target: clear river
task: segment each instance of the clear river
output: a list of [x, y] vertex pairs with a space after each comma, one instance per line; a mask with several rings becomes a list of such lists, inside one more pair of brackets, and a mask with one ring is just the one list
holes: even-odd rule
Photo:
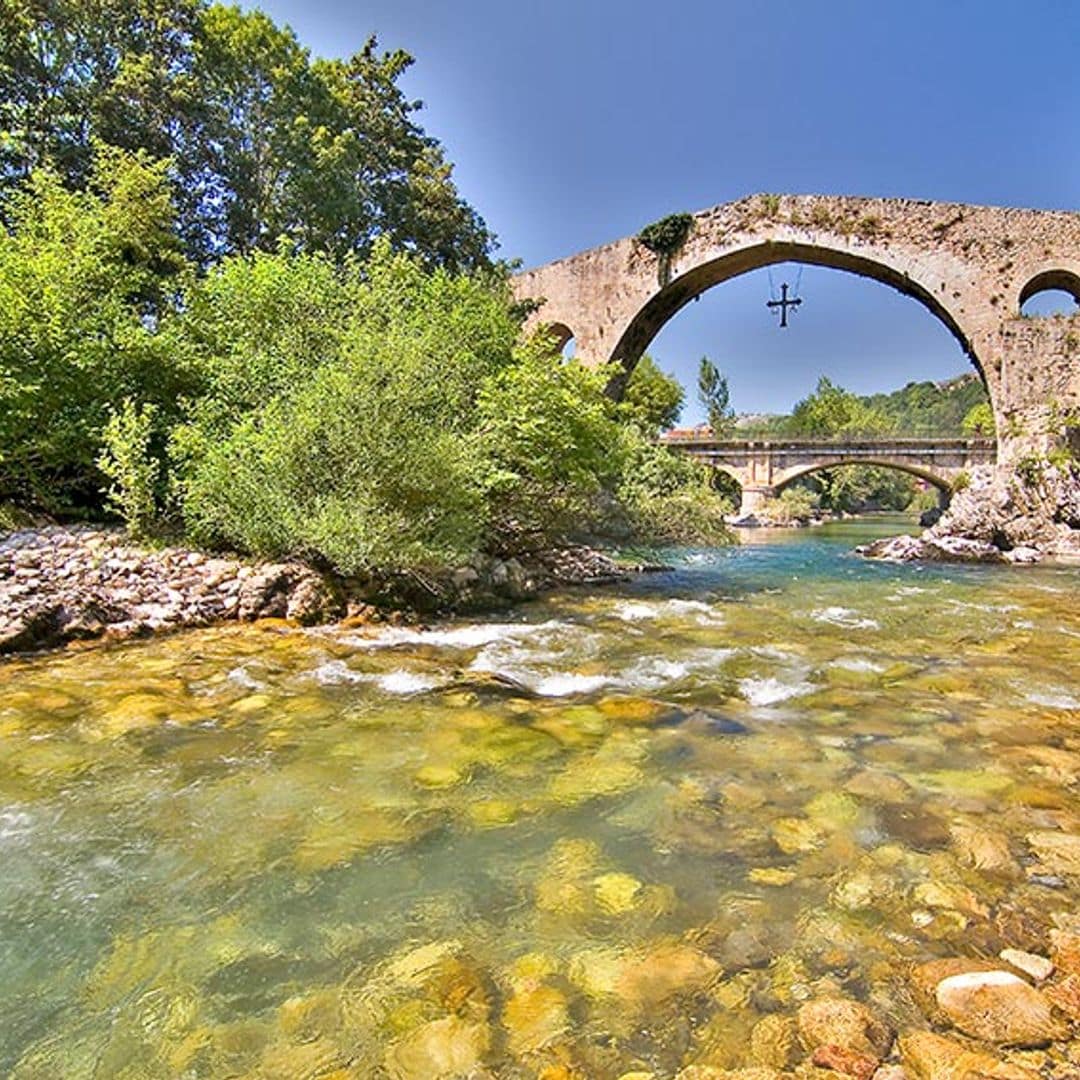
[[673, 1077], [690, 1062], [729, 1068], [789, 1061], [790, 1019], [805, 1000], [834, 991], [865, 1002], [897, 1028], [928, 1026], [908, 986], [911, 964], [945, 955], [993, 956], [1007, 946], [1043, 952], [1054, 916], [1076, 912], [1080, 865], [1056, 840], [1080, 833], [1080, 569], [889, 565], [852, 556], [855, 542], [898, 531], [895, 520], [750, 534], [739, 548], [665, 553], [674, 568], [607, 589], [565, 592], [503, 614], [415, 628], [392, 626], [298, 630], [273, 622], [25, 658], [0, 664], [0, 1075], [19, 1078], [370, 1077]]

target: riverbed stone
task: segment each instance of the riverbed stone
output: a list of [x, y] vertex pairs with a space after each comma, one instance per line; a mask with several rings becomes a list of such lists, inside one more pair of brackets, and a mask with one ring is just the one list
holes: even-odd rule
[[757, 1022], [751, 1032], [750, 1047], [750, 1058], [754, 1064], [783, 1071], [793, 1062], [796, 1046], [796, 1025], [791, 1017], [775, 1013], [766, 1016]]
[[508, 1045], [514, 1054], [528, 1054], [536, 1052], [561, 1037], [570, 1028], [570, 1018], [566, 996], [559, 990], [551, 986], [537, 984], [521, 986], [505, 1005], [502, 1020], [508, 1034]]
[[875, 1057], [857, 1052], [834, 1045], [817, 1046], [812, 1055], [812, 1064], [820, 1068], [825, 1068], [857, 1080], [871, 1080], [877, 1071], [879, 1060]]
[[387, 1052], [384, 1063], [388, 1074], [395, 1080], [449, 1080], [466, 1074], [480, 1064], [490, 1045], [490, 1031], [486, 1024], [469, 1022], [456, 1016], [447, 1017], [424, 1024], [395, 1043]]
[[1080, 932], [1060, 927], [1056, 927], [1050, 931], [1051, 955], [1056, 966], [1067, 972], [1080, 974]]
[[1008, 948], [999, 952], [999, 957], [1013, 968], [1025, 974], [1038, 983], [1047, 980], [1054, 971], [1054, 964], [1048, 958], [1017, 949]]
[[948, 825], [938, 816], [915, 804], [905, 803], [893, 803], [878, 808], [877, 815], [882, 826], [892, 837], [916, 851], [929, 852], [942, 848], [949, 844], [951, 837]]
[[1069, 974], [1045, 988], [1044, 992], [1046, 997], [1061, 1014], [1068, 1017], [1076, 1026], [1080, 1027], [1080, 974]]
[[950, 828], [953, 847], [961, 863], [981, 872], [1010, 879], [1022, 876], [1020, 866], [1012, 855], [1007, 837], [998, 831], [968, 824], [954, 823]]
[[650, 949], [641, 957], [630, 961], [621, 972], [617, 986], [618, 995], [634, 1007], [645, 1008], [659, 1005], [677, 996], [704, 990], [721, 975], [721, 966], [715, 959], [691, 945], [683, 942], [663, 942]]
[[999, 969], [961, 972], [944, 977], [935, 986], [934, 999], [938, 1009], [951, 1024], [967, 1035], [1002, 1046], [1037, 1047], [1066, 1036], [1067, 1028], [1055, 1017], [1051, 1004], [1044, 995], [1014, 973]]
[[898, 1041], [903, 1064], [913, 1080], [1039, 1080], [1038, 1073], [1020, 1066], [1008, 1064], [983, 1051], [972, 1049], [956, 1041], [928, 1031], [913, 1031], [902, 1034]]
[[822, 1047], [835, 1047], [880, 1061], [886, 1056], [893, 1040], [893, 1033], [889, 1026], [866, 1006], [852, 999], [834, 996], [816, 999], [805, 1004], [798, 1010], [797, 1021], [800, 1038], [806, 1049], [812, 1052]]
[[1080, 835], [1050, 830], [1038, 830], [1028, 834], [1026, 840], [1032, 851], [1049, 872], [1071, 876], [1080, 876]]

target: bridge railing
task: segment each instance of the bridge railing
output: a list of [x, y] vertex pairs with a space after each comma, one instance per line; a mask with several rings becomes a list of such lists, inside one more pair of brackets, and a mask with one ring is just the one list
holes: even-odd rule
[[852, 449], [879, 450], [886, 447], [909, 452], [935, 449], [975, 454], [984, 453], [996, 453], [997, 443], [994, 438], [948, 436], [825, 438], [784, 438], [716, 439], [707, 433], [691, 431], [673, 431], [660, 436], [663, 443], [687, 449], [695, 448], [749, 452], [774, 452], [833, 449]]

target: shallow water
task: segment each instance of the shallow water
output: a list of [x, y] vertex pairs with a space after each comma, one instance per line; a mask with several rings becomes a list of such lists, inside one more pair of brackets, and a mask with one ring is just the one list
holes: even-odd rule
[[1070, 568], [924, 567], [866, 563], [847, 553], [854, 542], [896, 529], [877, 521], [796, 532], [754, 532], [739, 549], [671, 552], [677, 568], [611, 590], [561, 595], [496, 618], [415, 629], [292, 631], [278, 625], [198, 631], [158, 641], [16, 661], [0, 666], [0, 1074], [21, 1077], [429, 1077], [447, 1075], [616, 1077], [636, 1069], [667, 1077], [695, 1060], [727, 1068], [781, 1060], [784, 1019], [812, 996], [838, 990], [868, 1003], [897, 1026], [926, 1026], [907, 985], [911, 962], [946, 955], [992, 955], [1009, 946], [1045, 951], [1049, 927], [1076, 910], [1079, 869], [1054, 846], [1053, 835], [1080, 832], [1080, 571]]

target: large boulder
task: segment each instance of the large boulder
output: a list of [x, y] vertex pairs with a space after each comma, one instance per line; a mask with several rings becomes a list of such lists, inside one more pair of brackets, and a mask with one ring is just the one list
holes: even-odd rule
[[967, 487], [955, 494], [948, 509], [920, 537], [902, 536], [884, 539], [856, 549], [863, 556], [901, 561], [976, 562], [1031, 563], [1046, 555], [1080, 558], [1080, 462], [1033, 457], [1010, 466], [981, 466], [972, 470]]
[[1080, 464], [1071, 461], [1052, 464], [1049, 460], [1033, 457], [1012, 468], [982, 466], [972, 471], [968, 487], [955, 495], [947, 511], [927, 535], [935, 537], [960, 537], [988, 542], [1003, 550], [1029, 546], [1050, 554], [1080, 554]]

